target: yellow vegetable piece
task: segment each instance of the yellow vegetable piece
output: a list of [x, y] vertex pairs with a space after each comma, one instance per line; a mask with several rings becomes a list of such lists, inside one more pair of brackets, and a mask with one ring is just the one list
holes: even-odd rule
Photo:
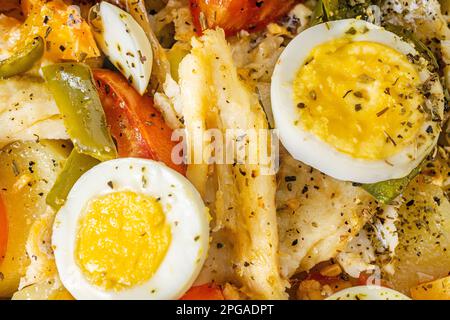
[[170, 65], [170, 67], [171, 75], [174, 80], [178, 82], [179, 78], [179, 76], [178, 72], [179, 66], [184, 57], [189, 53], [189, 48], [187, 48], [182, 44], [176, 43], [167, 53], [167, 57], [169, 61]]
[[29, 35], [40, 35], [46, 42], [46, 48], [45, 57], [54, 60], [68, 60], [83, 61], [88, 58], [98, 57], [100, 53], [88, 24], [81, 16], [77, 7], [66, 4], [63, 0], [53, 0], [49, 1], [35, 0], [27, 1], [25, 7], [29, 14], [22, 26], [21, 34], [23, 39], [19, 40], [16, 46], [21, 46]]
[[412, 298], [416, 300], [450, 300], [450, 276], [422, 284], [415, 287], [410, 290]]
[[80, 219], [75, 252], [76, 261], [87, 279], [92, 283], [105, 289], [118, 291], [141, 284], [150, 279], [157, 270], [168, 250], [171, 239], [171, 230], [166, 221], [162, 207], [158, 200], [149, 196], [128, 191], [124, 191], [107, 194], [93, 199], [87, 206], [84, 216]]

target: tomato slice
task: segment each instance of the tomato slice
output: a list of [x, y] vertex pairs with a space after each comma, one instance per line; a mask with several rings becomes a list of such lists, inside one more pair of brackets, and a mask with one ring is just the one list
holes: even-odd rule
[[241, 30], [254, 31], [260, 29], [266, 25], [287, 13], [298, 0], [190, 0], [190, 6], [193, 19], [198, 34], [202, 33], [201, 13], [203, 13], [206, 26], [211, 29], [219, 26], [225, 30], [226, 35], [232, 35]]
[[112, 136], [115, 140], [117, 144], [119, 157], [134, 157], [151, 159], [163, 162], [168, 166], [182, 174], [185, 174], [185, 165], [181, 164], [177, 164], [172, 161], [172, 151], [177, 142], [171, 141], [172, 131], [167, 125], [159, 111], [154, 108], [153, 101], [149, 96], [140, 96], [137, 91], [133, 88], [123, 76], [113, 71], [102, 69], [95, 69], [93, 73], [98, 92], [106, 115], [106, 119]]
[[6, 208], [2, 195], [0, 193], [0, 263], [2, 262], [5, 256], [7, 247], [8, 237], [8, 222]]
[[387, 281], [383, 279], [379, 279], [370, 274], [363, 272], [359, 274], [360, 275], [358, 279], [358, 285], [378, 285], [389, 288], [392, 288], [392, 285]]
[[211, 284], [204, 284], [206, 285], [197, 286], [193, 287], [186, 292], [180, 299], [181, 300], [225, 300], [224, 295], [223, 297], [222, 290], [218, 286]]

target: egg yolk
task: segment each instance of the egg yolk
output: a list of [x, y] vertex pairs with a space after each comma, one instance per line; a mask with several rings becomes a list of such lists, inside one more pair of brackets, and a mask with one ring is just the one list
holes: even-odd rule
[[85, 213], [80, 220], [76, 243], [75, 256], [78, 265], [89, 282], [104, 289], [118, 291], [132, 287], [143, 283], [150, 279], [157, 270], [165, 256], [169, 247], [171, 239], [171, 232], [161, 205], [158, 200], [152, 197], [127, 191], [106, 194], [93, 199], [88, 203]]
[[294, 100], [299, 113], [299, 118], [294, 120], [294, 125], [299, 125], [339, 151], [355, 158], [374, 160], [385, 159], [395, 154], [405, 146], [411, 144], [417, 137], [419, 131], [425, 120], [423, 108], [424, 99], [419, 87], [421, 83], [417, 69], [405, 55], [383, 44], [365, 41], [361, 42], [353, 42], [349, 39], [337, 39], [315, 47], [303, 66], [296, 75], [293, 86], [294, 90]]

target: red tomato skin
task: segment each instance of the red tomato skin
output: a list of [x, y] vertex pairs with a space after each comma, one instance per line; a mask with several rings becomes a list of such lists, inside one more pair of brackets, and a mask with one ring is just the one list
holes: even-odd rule
[[203, 13], [207, 27], [211, 29], [216, 27], [220, 27], [224, 29], [227, 36], [233, 35], [241, 30], [245, 30], [250, 32], [259, 30], [269, 23], [274, 21], [288, 12], [299, 0], [190, 0], [190, 7], [197, 33], [201, 36], [202, 32], [201, 13]]
[[387, 281], [383, 279], [379, 279], [376, 277], [374, 277], [370, 274], [368, 274], [364, 272], [363, 271], [360, 275], [358, 279], [358, 285], [379, 285], [383, 287], [392, 288], [392, 285]]
[[93, 72], [95, 82], [105, 113], [107, 122], [111, 133], [117, 144], [119, 157], [133, 157], [150, 159], [164, 162], [168, 166], [185, 176], [186, 170], [185, 164], [175, 164], [172, 160], [172, 150], [176, 146], [177, 142], [171, 140], [172, 135], [172, 131], [165, 122], [160, 112], [154, 107], [152, 98], [146, 95], [140, 96], [137, 91], [133, 88], [123, 76], [113, 71], [102, 69], [95, 69]]
[[195, 286], [188, 290], [179, 300], [225, 300], [222, 291], [218, 286], [211, 284], [204, 284], [206, 285]]

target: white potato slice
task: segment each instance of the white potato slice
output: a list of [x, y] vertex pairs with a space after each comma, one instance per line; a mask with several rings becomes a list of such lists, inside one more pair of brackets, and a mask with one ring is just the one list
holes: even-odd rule
[[[21, 287], [42, 280], [51, 270], [51, 253], [50, 242], [43, 243], [45, 230], [39, 226], [51, 214], [47, 211], [46, 196], [63, 166], [65, 161], [71, 149], [63, 142], [59, 141], [43, 141], [39, 143], [33, 142], [15, 142], [0, 150], [0, 189], [6, 204], [6, 210], [8, 217], [9, 234], [7, 251], [4, 259], [0, 266], [0, 273], [2, 277], [0, 284], [0, 298], [9, 298], [19, 287], [19, 282], [22, 281]], [[27, 279], [20, 279], [26, 275]], [[47, 250], [42, 249], [47, 246]]]
[[18, 291], [12, 296], [12, 300], [75, 300], [70, 294], [62, 285], [59, 279], [57, 278], [51, 278], [34, 284], [26, 287]]
[[67, 134], [58, 109], [50, 93], [43, 82], [39, 78], [23, 77], [19, 77], [6, 80], [0, 80], [0, 148], [12, 142], [19, 140], [36, 140], [40, 138], [55, 139], [67, 139]]
[[153, 54], [151, 45], [144, 31], [131, 15], [116, 6], [106, 2], [102, 2], [91, 10], [89, 21], [92, 27], [96, 41], [102, 50], [110, 60], [128, 80], [137, 91], [142, 95], [145, 91], [149, 82], [152, 68]]
[[450, 203], [441, 188], [428, 182], [426, 175], [418, 175], [411, 183], [402, 195], [403, 204], [398, 210], [399, 219], [396, 223], [398, 231], [399, 244], [396, 249], [393, 262], [395, 273], [388, 278], [394, 289], [406, 293], [412, 288], [425, 280], [436, 279], [449, 275], [450, 267]]
[[70, 140], [62, 118], [59, 114], [50, 118], [37, 122], [33, 124], [29, 127], [23, 130], [18, 132], [6, 139], [0, 142], [0, 147], [16, 141], [37, 141], [43, 139], [54, 140]]

